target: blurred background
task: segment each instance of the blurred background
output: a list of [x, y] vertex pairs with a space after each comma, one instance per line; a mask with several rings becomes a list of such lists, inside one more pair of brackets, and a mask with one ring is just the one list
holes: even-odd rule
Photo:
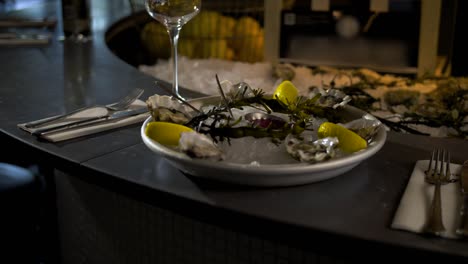
[[[254, 62], [270, 60], [314, 66], [365, 67], [384, 72], [403, 74], [421, 74], [428, 71], [442, 75], [466, 75], [468, 70], [458, 61], [468, 58], [463, 48], [462, 27], [467, 21], [462, 15], [462, 10], [466, 10], [466, 1], [452, 0], [438, 1], [428, 0], [423, 8], [420, 0], [368, 0], [362, 1], [340, 0], [293, 0], [267, 1], [255, 0], [251, 1], [239, 0], [224, 1], [204, 0], [202, 6], [202, 12], [182, 29], [179, 52], [190, 58], [218, 58], [237, 61]], [[146, 15], [142, 0], [129, 0], [133, 10], [132, 21], [121, 22], [131, 24], [126, 26], [119, 25], [119, 29], [137, 30], [145, 55], [125, 54], [125, 47], [118, 48], [118, 40], [108, 39], [113, 49], [121, 56], [132, 64], [153, 64], [156, 58], [166, 58], [170, 56], [169, 41], [165, 29]], [[111, 37], [124, 36], [130, 32], [112, 32]], [[271, 8], [272, 2], [280, 2], [280, 6]], [[264, 53], [267, 49], [274, 50], [274, 55]], [[264, 11], [268, 8], [279, 15]], [[269, 26], [275, 32], [265, 31]]]
[[[463, 10], [468, 10], [466, 1], [454, 0], [426, 0], [423, 8], [421, 0], [365, 0], [361, 1], [343, 0], [274, 0], [270, 1], [256, 0], [233, 0], [227, 1], [203, 0], [202, 12], [183, 28], [179, 48], [182, 55], [191, 58], [217, 58], [235, 61], [255, 62], [270, 60], [314, 66], [365, 67], [384, 72], [422, 75], [423, 71], [444, 75], [462, 76], [468, 74], [467, 68], [463, 63], [468, 57], [465, 49], [466, 43], [462, 36], [467, 20], [463, 15]], [[120, 57], [132, 65], [153, 64], [159, 58], [166, 58], [170, 57], [169, 40], [163, 26], [151, 19], [145, 11], [143, 0], [128, 0], [132, 13], [107, 33], [107, 41], [111, 49]], [[2, 13], [38, 5], [47, 0], [0, 0], [0, 9]], [[89, 4], [97, 4], [92, 0]]]

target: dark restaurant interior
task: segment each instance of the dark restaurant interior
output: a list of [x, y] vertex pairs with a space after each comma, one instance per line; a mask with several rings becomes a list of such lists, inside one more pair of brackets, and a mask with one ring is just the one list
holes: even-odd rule
[[127, 0], [0, 0], [0, 136], [2, 148], [0, 159], [0, 263], [234, 263], [321, 264], [414, 262], [421, 263], [468, 263], [468, 62], [466, 30], [468, 1], [457, 0]]

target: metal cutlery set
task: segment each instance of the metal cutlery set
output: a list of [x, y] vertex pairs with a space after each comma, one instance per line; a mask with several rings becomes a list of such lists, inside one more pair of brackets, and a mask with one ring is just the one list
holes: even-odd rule
[[[428, 216], [426, 220], [425, 230], [427, 233], [439, 236], [446, 231], [443, 221], [442, 213], [441, 186], [450, 183], [458, 184], [458, 180], [452, 178], [452, 174], [450, 170], [450, 155], [449, 151], [437, 149], [438, 150], [433, 150], [428, 168], [425, 172], [425, 181], [430, 184], [434, 184], [434, 192]], [[457, 235], [468, 237], [468, 160], [462, 165], [461, 175], [459, 179], [461, 191], [460, 194], [462, 203], [460, 209], [459, 216], [460, 220], [459, 225], [456, 231]]]
[[9, 32], [5, 33], [0, 33], [0, 46], [17, 46], [40, 45], [45, 45], [49, 43], [51, 38], [50, 34], [40, 34], [22, 33], [18, 33]]
[[51, 19], [35, 20], [11, 18], [9, 19], [0, 19], [0, 28], [19, 27], [27, 27], [46, 28], [50, 28], [55, 27], [57, 23], [57, 19]]
[[[44, 33], [42, 32], [38, 33], [24, 32], [20, 31], [16, 32], [4, 31], [6, 32], [0, 32], [0, 46], [19, 46], [42, 45], [46, 45], [50, 42], [51, 38], [51, 33], [48, 32]], [[57, 23], [56, 19], [33, 20], [25, 19], [9, 18], [7, 19], [0, 19], [0, 29], [19, 28], [53, 28]]]
[[[135, 116], [149, 111], [145, 106], [129, 109], [130, 105], [143, 94], [144, 90], [136, 88], [132, 90], [129, 94], [117, 102], [111, 104], [100, 106], [99, 105], [84, 107], [68, 113], [43, 119], [26, 123], [22, 125], [29, 130], [32, 135], [39, 136], [46, 134], [79, 128], [99, 124], [113, 120], [121, 119], [126, 117]], [[67, 121], [66, 118], [76, 114], [97, 107], [107, 108], [108, 111], [104, 114], [100, 114], [95, 116], [78, 118]]]

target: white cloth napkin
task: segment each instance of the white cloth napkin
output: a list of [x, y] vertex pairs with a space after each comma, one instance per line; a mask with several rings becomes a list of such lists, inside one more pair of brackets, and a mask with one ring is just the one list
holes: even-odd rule
[[[412, 174], [401, 200], [391, 225], [392, 228], [420, 233], [424, 232], [425, 221], [428, 215], [434, 192], [434, 186], [425, 182], [424, 178], [425, 176], [424, 172], [428, 169], [429, 160], [419, 160], [416, 163]], [[442, 217], [446, 232], [440, 235], [444, 238], [459, 238], [455, 232], [459, 223], [459, 210], [461, 203], [460, 187], [459, 182], [445, 184], [441, 186], [442, 213]], [[450, 168], [452, 174], [460, 174], [461, 165], [451, 163]]]
[[[47, 133], [40, 137], [52, 142], [57, 142], [79, 137], [96, 133], [141, 122], [143, 122], [150, 114], [148, 112], [137, 115], [108, 121], [100, 121], [87, 125], [60, 131]], [[18, 127], [31, 133], [38, 128], [44, 128], [52, 125], [56, 125], [91, 117], [96, 117], [104, 115], [110, 112], [104, 107], [92, 107], [94, 108], [87, 109], [74, 114], [66, 118], [55, 121], [36, 128], [29, 128], [25, 127], [26, 123], [18, 124]], [[128, 109], [135, 109], [143, 107], [146, 107], [146, 103], [140, 100], [136, 100]]]

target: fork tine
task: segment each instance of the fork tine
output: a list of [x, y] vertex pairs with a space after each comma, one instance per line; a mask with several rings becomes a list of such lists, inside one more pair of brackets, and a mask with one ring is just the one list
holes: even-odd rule
[[432, 163], [435, 157], [435, 149], [433, 149], [430, 161], [429, 162], [428, 168], [426, 172], [427, 177], [431, 177], [430, 176], [432, 172], [431, 169], [432, 171]]
[[112, 106], [112, 107], [119, 108], [123, 106], [126, 106], [133, 98], [132, 94], [130, 94], [128, 95], [118, 102], [113, 105]]
[[143, 89], [137, 88], [135, 89], [134, 89], [126, 96], [119, 101], [115, 103], [108, 105], [106, 106], [114, 110], [120, 110], [127, 107], [137, 99], [139, 98], [144, 91]]
[[451, 152], [447, 151], [447, 159], [445, 175], [444, 180], [448, 182], [449, 180], [450, 182], [451, 174], [450, 168], [451, 160], [450, 153]]
[[444, 172], [445, 174], [445, 170], [444, 169], [447, 163], [445, 159], [447, 154], [448, 153], [444, 150], [446, 149], [442, 149], [442, 159], [440, 164], [439, 179], [439, 180], [443, 180], [445, 177]]
[[440, 149], [437, 149], [436, 153], [437, 157], [435, 161], [434, 171], [433, 172], [433, 177], [436, 179], [434, 180], [439, 180], [437, 175], [440, 175], [439, 160], [440, 162]]
[[132, 92], [128, 94], [121, 103], [121, 105], [127, 105], [135, 100], [140, 96], [143, 91], [142, 89], [135, 89], [131, 91]]

